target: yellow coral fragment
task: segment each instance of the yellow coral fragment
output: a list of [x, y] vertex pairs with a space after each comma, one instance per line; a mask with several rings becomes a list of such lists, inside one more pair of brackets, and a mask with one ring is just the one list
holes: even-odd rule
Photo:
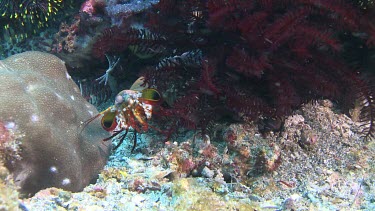
[[119, 173], [122, 175], [123, 179], [127, 177], [128, 175], [125, 171], [121, 170], [119, 170]]

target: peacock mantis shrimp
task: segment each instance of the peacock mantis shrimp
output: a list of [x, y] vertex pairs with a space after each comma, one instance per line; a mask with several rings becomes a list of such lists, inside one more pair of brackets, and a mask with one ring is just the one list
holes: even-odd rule
[[101, 124], [104, 129], [112, 133], [110, 137], [103, 139], [103, 141], [107, 141], [119, 135], [124, 131], [126, 131], [120, 137], [120, 141], [112, 150], [116, 150], [123, 142], [128, 133], [130, 128], [134, 128], [133, 146], [131, 151], [133, 152], [136, 146], [137, 137], [137, 133], [147, 132], [150, 126], [148, 123], [152, 116], [153, 106], [160, 105], [161, 99], [161, 95], [156, 89], [150, 88], [146, 88], [139, 86], [143, 81], [142, 77], [135, 82], [129, 90], [123, 90], [116, 95], [114, 105], [109, 107], [95, 116], [83, 122], [83, 129], [91, 122], [101, 116]]

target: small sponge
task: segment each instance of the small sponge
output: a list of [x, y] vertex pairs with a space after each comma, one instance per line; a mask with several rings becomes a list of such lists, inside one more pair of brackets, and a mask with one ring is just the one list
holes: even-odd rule
[[[98, 120], [91, 123], [82, 131], [81, 123], [95, 115], [99, 112], [81, 96], [79, 89], [68, 74], [63, 61], [53, 55], [35, 51], [31, 51], [12, 56], [4, 60], [0, 60], [0, 120], [8, 130], [16, 131], [22, 135], [18, 142], [17, 153], [12, 150], [2, 150], [4, 163], [13, 175], [15, 183], [20, 187], [20, 192], [28, 195], [36, 193], [38, 190], [52, 186], [72, 191], [80, 191], [93, 180], [104, 166], [108, 158], [111, 146], [111, 142], [102, 142], [109, 134], [102, 129]], [[11, 152], [18, 155], [5, 155]]]

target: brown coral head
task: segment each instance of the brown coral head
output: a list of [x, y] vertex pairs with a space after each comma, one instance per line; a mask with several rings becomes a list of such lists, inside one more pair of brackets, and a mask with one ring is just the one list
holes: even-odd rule
[[4, 156], [7, 166], [14, 178], [15, 184], [19, 186], [22, 194], [29, 196], [44, 188], [51, 187], [61, 188], [72, 191], [80, 191], [94, 179], [105, 164], [108, 158], [111, 144], [104, 145], [101, 140], [109, 135], [101, 128], [99, 120], [94, 121], [81, 132], [80, 126], [82, 122], [98, 114], [97, 110], [82, 97], [78, 88], [71, 78], [66, 69], [64, 62], [52, 54], [33, 51], [17, 54], [0, 61], [0, 101], [2, 105], [0, 109], [0, 118], [2, 122], [0, 126], [1, 138], [1, 147], [0, 155]]

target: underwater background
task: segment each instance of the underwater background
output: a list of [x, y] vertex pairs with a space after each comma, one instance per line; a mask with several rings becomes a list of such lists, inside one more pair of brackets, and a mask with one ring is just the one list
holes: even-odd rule
[[0, 0], [0, 210], [375, 210], [375, 91], [374, 87], [375, 53], [375, 6], [372, 0], [148, 0]]

